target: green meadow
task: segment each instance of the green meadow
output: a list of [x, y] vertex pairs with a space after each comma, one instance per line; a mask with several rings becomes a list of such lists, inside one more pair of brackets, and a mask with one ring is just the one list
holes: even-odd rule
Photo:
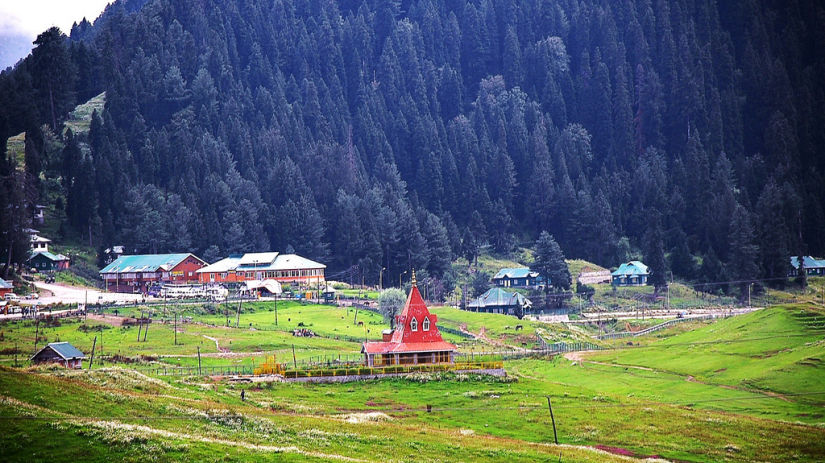
[[[109, 360], [88, 372], [45, 367], [11, 368], [14, 358], [5, 350], [0, 365], [0, 411], [7, 427], [0, 440], [0, 455], [4, 460], [165, 461], [313, 461], [317, 460], [394, 461], [559, 461], [615, 461], [629, 461], [654, 456], [677, 461], [820, 461], [825, 451], [825, 367], [821, 366], [825, 320], [822, 309], [805, 304], [775, 307], [719, 321], [683, 323], [648, 336], [612, 342], [610, 350], [505, 362], [506, 378], [446, 373], [338, 384], [240, 383], [206, 377], [152, 376], [145, 367], [161, 365], [197, 366], [196, 349], [201, 348], [203, 366], [255, 365], [274, 352], [280, 361], [291, 361], [293, 343], [298, 361], [314, 356], [355, 355], [361, 344], [346, 337], [385, 326], [378, 314], [358, 311], [362, 327], [354, 323], [354, 310], [279, 302], [277, 328], [271, 303], [244, 304], [240, 328], [225, 326], [226, 317], [195, 306], [181, 306], [197, 323], [180, 324], [176, 346], [172, 324], [152, 323], [145, 343], [136, 341], [137, 327], [116, 327], [97, 321], [63, 319], [59, 325], [35, 327], [30, 320], [0, 324], [0, 348], [20, 347], [28, 355], [33, 348], [35, 328], [41, 338], [38, 343], [65, 339], [88, 353], [96, 334], [106, 356], [118, 353], [139, 363]], [[518, 345], [522, 336], [544, 335], [570, 341], [587, 339], [580, 331], [498, 315], [471, 313], [436, 307], [440, 325], [486, 335], [460, 345], [477, 351]], [[301, 322], [320, 336], [302, 339], [288, 333]], [[552, 401], [559, 446], [555, 446], [547, 398]]]

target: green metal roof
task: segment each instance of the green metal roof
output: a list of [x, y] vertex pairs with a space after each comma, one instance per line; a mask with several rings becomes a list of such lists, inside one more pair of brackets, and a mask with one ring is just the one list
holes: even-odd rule
[[163, 254], [135, 255], [121, 256], [101, 270], [100, 273], [120, 273], [143, 272], [155, 272], [159, 270], [163, 270], [168, 271], [193, 254], [187, 253], [176, 253], [174, 254]]
[[32, 260], [39, 255], [41, 255], [48, 259], [52, 261], [61, 261], [68, 260], [68, 257], [64, 256], [65, 255], [59, 254], [55, 255], [50, 252], [46, 251], [39, 251], [31, 254], [28, 260]]
[[612, 272], [613, 276], [649, 275], [648, 267], [640, 261], [632, 261], [627, 263], [623, 263], [616, 271]]

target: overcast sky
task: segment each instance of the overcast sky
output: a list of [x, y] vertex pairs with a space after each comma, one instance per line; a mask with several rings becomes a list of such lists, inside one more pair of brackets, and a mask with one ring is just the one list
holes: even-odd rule
[[29, 53], [38, 34], [53, 26], [58, 26], [66, 35], [70, 34], [72, 23], [81, 21], [85, 17], [92, 23], [112, 0], [0, 0], [0, 70], [15, 63]]
[[62, 31], [68, 35], [74, 22], [80, 22], [84, 16], [90, 21], [94, 20], [111, 0], [1, 0], [0, 5], [0, 30], [3, 35], [26, 35], [35, 38], [41, 32], [54, 25], [58, 26]]

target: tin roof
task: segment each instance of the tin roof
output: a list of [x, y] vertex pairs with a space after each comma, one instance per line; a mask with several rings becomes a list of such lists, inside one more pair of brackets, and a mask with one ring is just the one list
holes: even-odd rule
[[0, 279], [0, 289], [12, 289], [13, 287], [13, 285], [5, 280], [1, 278]]
[[500, 288], [492, 288], [483, 294], [478, 298], [468, 303], [468, 307], [472, 307], [479, 308], [491, 306], [519, 306], [532, 305], [531, 301], [519, 293], [506, 291]]
[[50, 252], [46, 251], [40, 251], [36, 252], [33, 252], [30, 256], [28, 260], [31, 260], [40, 255], [52, 261], [61, 261], [70, 260], [65, 255], [59, 254], [56, 255]]
[[106, 273], [156, 272], [157, 270], [168, 271], [190, 256], [203, 261], [190, 253], [176, 253], [172, 254], [127, 255], [119, 257], [100, 271], [101, 274]]
[[241, 256], [231, 256], [220, 260], [210, 265], [204, 267], [195, 271], [198, 273], [222, 273], [235, 270], [241, 262]]
[[[806, 269], [815, 268], [821, 268], [825, 267], [825, 259], [816, 259], [810, 256], [803, 256], [803, 264]], [[795, 269], [799, 268], [798, 260], [798, 256], [791, 256], [790, 259], [791, 266]]]
[[52, 350], [65, 360], [80, 359], [85, 359], [86, 357], [83, 353], [68, 342], [56, 342], [49, 344], [36, 353], [32, 358], [36, 356], [45, 349], [50, 349]]
[[537, 277], [539, 273], [531, 271], [529, 268], [502, 268], [492, 279], [514, 278], [518, 278]]
[[648, 267], [640, 261], [630, 261], [630, 262], [621, 264], [621, 265], [616, 271], [612, 272], [612, 276], [623, 276], [636, 275], [649, 275]]
[[281, 254], [277, 252], [268, 252], [266, 253], [249, 253], [242, 255], [234, 255], [219, 261], [211, 265], [198, 270], [199, 273], [218, 273], [232, 271], [262, 271], [285, 270], [319, 269], [326, 268], [326, 265], [311, 260], [295, 254]]

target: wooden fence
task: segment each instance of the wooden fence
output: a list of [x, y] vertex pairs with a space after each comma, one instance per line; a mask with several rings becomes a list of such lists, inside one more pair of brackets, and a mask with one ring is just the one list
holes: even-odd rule
[[595, 339], [602, 340], [616, 339], [628, 337], [636, 337], [652, 333], [669, 327], [679, 323], [690, 321], [697, 321], [725, 317], [724, 315], [705, 315], [693, 317], [672, 319], [648, 328], [634, 332], [627, 331], [593, 336]]

